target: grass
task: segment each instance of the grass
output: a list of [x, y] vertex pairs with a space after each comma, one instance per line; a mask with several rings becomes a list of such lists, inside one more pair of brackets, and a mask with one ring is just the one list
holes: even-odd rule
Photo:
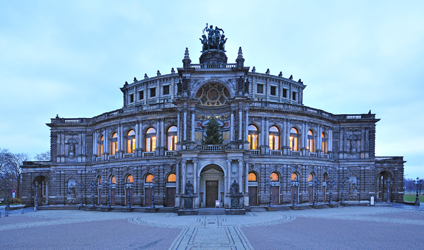
[[[404, 196], [404, 201], [415, 202], [416, 198], [416, 195], [404, 195], [403, 198]], [[420, 195], [419, 198], [420, 202], [424, 202], [424, 195]]]

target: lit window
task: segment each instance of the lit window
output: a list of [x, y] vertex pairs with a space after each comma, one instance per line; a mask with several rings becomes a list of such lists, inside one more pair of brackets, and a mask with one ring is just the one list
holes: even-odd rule
[[276, 173], [272, 173], [270, 176], [270, 180], [273, 181], [278, 181], [279, 179], [278, 174]]
[[291, 181], [297, 181], [298, 179], [298, 175], [296, 173], [292, 173], [291, 176]]
[[174, 174], [170, 174], [168, 177], [168, 182], [176, 182], [176, 175]]
[[276, 126], [272, 126], [269, 131], [269, 146], [270, 150], [278, 150], [280, 149], [279, 140], [279, 131], [277, 127]]
[[152, 174], [148, 174], [146, 177], [145, 182], [148, 183], [152, 183], [154, 179], [154, 176]]
[[248, 135], [249, 149], [254, 150], [256, 150], [258, 147], [258, 131], [256, 127], [252, 125], [249, 125], [248, 128]]
[[311, 152], [314, 152], [315, 150], [314, 140], [314, 136], [312, 130], [308, 130], [307, 146], [307, 150]]
[[176, 150], [177, 136], [177, 127], [175, 126], [173, 126], [168, 129], [168, 151], [174, 151]]
[[313, 181], [314, 177], [313, 179], [313, 174], [311, 174], [313, 173], [309, 174], [308, 178], [308, 182], [311, 181]]
[[102, 178], [99, 176], [98, 176], [96, 181], [98, 185], [102, 184]]
[[133, 177], [132, 175], [128, 175], [127, 178], [127, 182], [129, 183], [133, 183], [134, 182]]
[[112, 136], [111, 143], [110, 141], [111, 150], [111, 154], [114, 155], [115, 155], [118, 150], [118, 137], [117, 133], [114, 133]]
[[130, 130], [127, 135], [127, 153], [133, 153], [135, 152], [136, 142], [135, 138], [135, 134], [134, 130]]
[[111, 178], [111, 184], [116, 184], [116, 178], [117, 177], [113, 176]]
[[256, 182], [257, 181], [257, 177], [255, 173], [251, 172], [248, 174], [248, 181], [252, 182]]
[[146, 133], [146, 152], [152, 152], [156, 150], [156, 130], [153, 128], [149, 128]]
[[298, 132], [296, 128], [292, 128], [290, 131], [290, 147], [291, 151], [299, 151], [299, 136]]
[[325, 135], [325, 133], [322, 133], [322, 150], [324, 154], [327, 154], [328, 152], [328, 144], [327, 140], [328, 141]]
[[100, 138], [99, 142], [98, 143], [98, 156], [102, 156], [104, 152], [104, 147], [103, 145], [104, 141], [104, 137], [103, 134]]

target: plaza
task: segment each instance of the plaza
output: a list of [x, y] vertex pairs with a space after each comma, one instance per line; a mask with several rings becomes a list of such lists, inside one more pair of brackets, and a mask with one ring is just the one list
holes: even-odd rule
[[212, 215], [178, 216], [174, 213], [106, 213], [91, 211], [66, 210], [60, 211], [44, 211], [32, 212], [28, 208], [22, 215], [19, 210], [12, 211], [8, 217], [4, 217], [4, 209], [0, 221], [0, 248], [5, 249], [96, 249], [104, 248], [149, 249], [332, 249], [404, 249], [422, 245], [424, 241], [422, 234], [424, 227], [424, 206], [417, 207], [393, 203], [391, 207], [352, 206], [329, 209], [312, 209], [297, 211], [249, 212], [244, 215]]

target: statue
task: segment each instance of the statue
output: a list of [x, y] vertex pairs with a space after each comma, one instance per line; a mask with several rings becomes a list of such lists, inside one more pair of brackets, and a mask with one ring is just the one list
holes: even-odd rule
[[70, 184], [70, 187], [68, 189], [68, 193], [69, 195], [74, 196], [75, 194], [75, 186], [72, 184]]
[[178, 83], [177, 84], [177, 92], [178, 94], [182, 93], [182, 85], [181, 78], [180, 78]]
[[208, 50], [208, 38], [207, 40], [206, 35], [202, 35], [202, 38], [199, 38], [199, 39], [201, 42], [203, 46], [202, 51], [204, 51]]
[[[203, 50], [201, 51], [205, 51], [211, 49], [217, 49], [224, 50], [224, 46], [226, 42], [227, 38], [226, 39], [224, 34], [223, 36], [224, 30], [215, 26], [215, 30], [211, 24], [208, 28], [208, 23], [207, 23], [205, 28], [201, 31], [205, 34], [201, 37], [203, 38], [199, 38], [203, 46]], [[208, 36], [206, 38], [205, 32]], [[222, 31], [222, 36], [221, 34]]]
[[249, 89], [250, 81], [249, 83], [248, 79], [246, 79], [245, 84], [244, 90], [244, 94], [247, 93], [249, 93]]
[[224, 50], [225, 50], [225, 44], [227, 40], [227, 38], [225, 38], [225, 35], [222, 35], [219, 42], [219, 49]]
[[234, 195], [239, 193], [239, 184], [235, 182], [237, 181], [235, 179], [233, 183], [231, 186], [231, 195]]
[[188, 181], [185, 187], [185, 194], [188, 195], [193, 196], [194, 194], [194, 188], [192, 184], [191, 185], [190, 181]]

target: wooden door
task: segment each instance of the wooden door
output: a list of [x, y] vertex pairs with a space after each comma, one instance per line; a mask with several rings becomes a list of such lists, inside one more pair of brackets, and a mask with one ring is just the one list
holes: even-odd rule
[[146, 207], [150, 207], [152, 205], [151, 201], [152, 197], [152, 189], [150, 188], [146, 188], [145, 191], [145, 205]]
[[249, 199], [249, 206], [257, 206], [258, 202], [257, 204], [257, 186], [250, 186], [248, 187]]
[[314, 189], [313, 191], [313, 186], [309, 186], [309, 203], [312, 204], [313, 204], [314, 192], [313, 193]]
[[218, 200], [218, 181], [206, 181], [206, 207], [215, 207], [215, 201]]
[[275, 205], [279, 205], [279, 187], [277, 186], [273, 186], [272, 189], [272, 197], [273, 201], [272, 204]]
[[117, 189], [113, 188], [111, 190], [110, 202], [111, 200], [111, 206], [115, 206], [115, 200], [116, 190]]
[[167, 188], [167, 189], [166, 206], [169, 207], [174, 207], [175, 205], [175, 200], [176, 188]]

